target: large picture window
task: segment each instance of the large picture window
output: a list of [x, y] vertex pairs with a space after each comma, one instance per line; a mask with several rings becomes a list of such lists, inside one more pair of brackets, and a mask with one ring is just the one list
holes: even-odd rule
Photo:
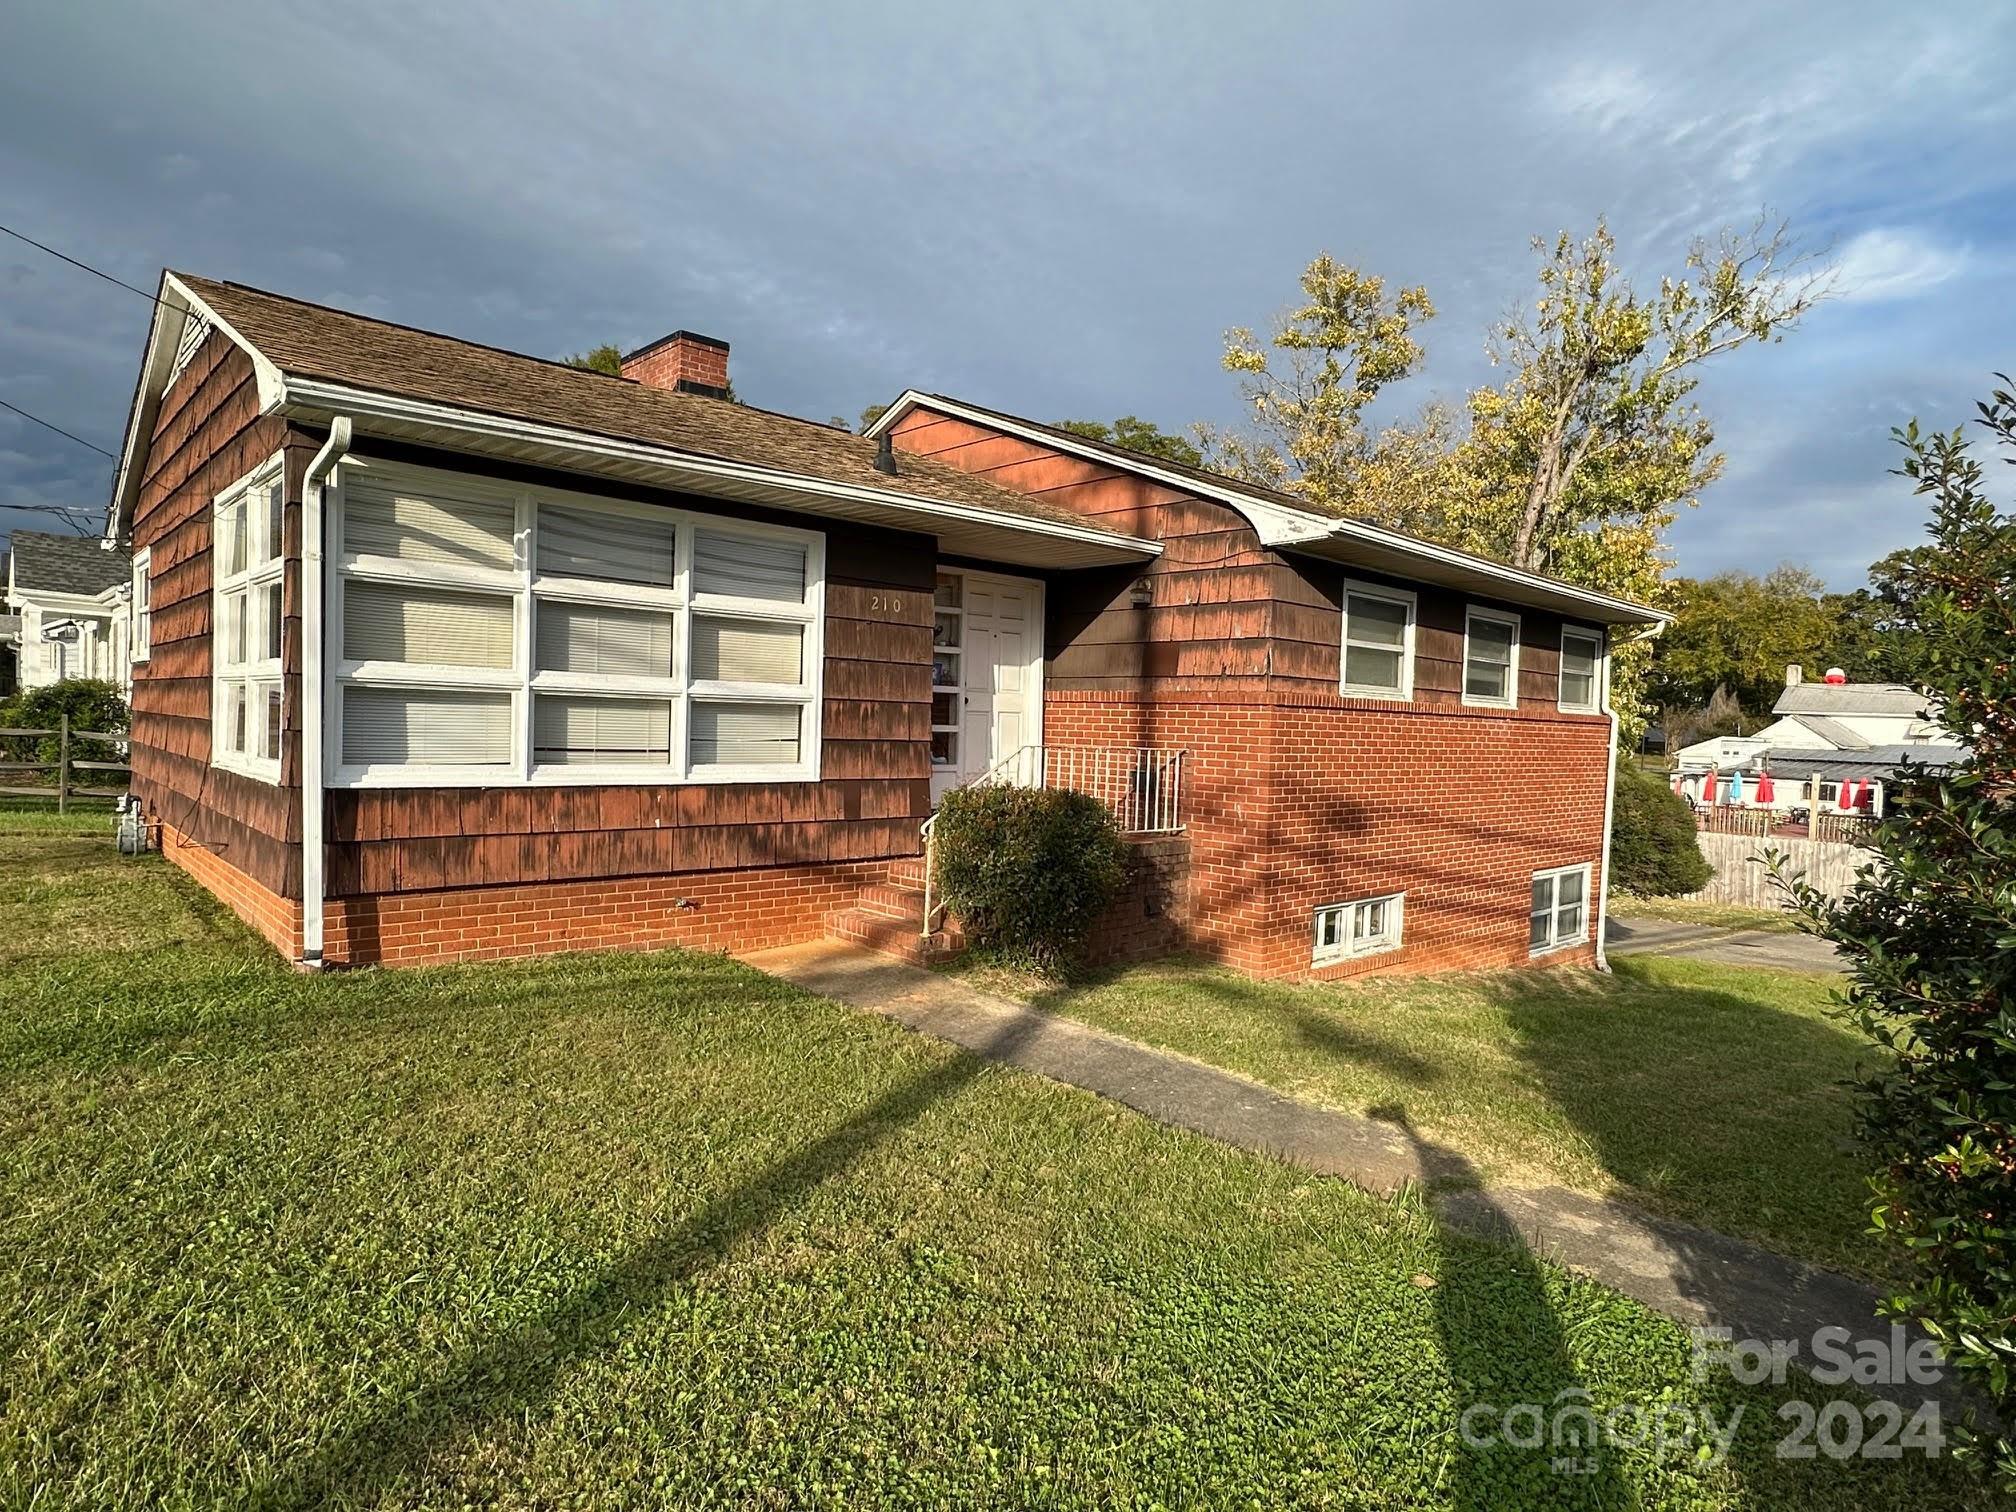
[[823, 538], [820, 534], [353, 458], [340, 468], [336, 517], [331, 698], [335, 780], [357, 785], [775, 781], [818, 776]]
[[1340, 692], [1345, 696], [1378, 697], [1405, 700], [1412, 698], [1412, 668], [1416, 596], [1411, 592], [1346, 582], [1344, 594]]
[[[213, 581], [212, 648], [212, 764], [270, 782], [279, 781], [281, 749], [284, 544], [282, 536], [284, 497], [281, 457], [275, 456], [214, 500], [211, 565]], [[136, 589], [136, 628], [140, 604]]]

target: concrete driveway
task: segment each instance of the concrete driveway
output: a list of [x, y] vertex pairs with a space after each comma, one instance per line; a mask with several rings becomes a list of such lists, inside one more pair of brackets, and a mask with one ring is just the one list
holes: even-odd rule
[[1832, 943], [1802, 933], [1719, 929], [1695, 924], [1644, 919], [1627, 921], [1609, 918], [1605, 942], [1609, 953], [1618, 956], [1642, 954], [1683, 957], [1732, 964], [1816, 972], [1841, 971], [1845, 968]]

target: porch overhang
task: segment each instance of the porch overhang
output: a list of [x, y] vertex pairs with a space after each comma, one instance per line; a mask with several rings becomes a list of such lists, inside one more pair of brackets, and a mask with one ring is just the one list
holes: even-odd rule
[[338, 416], [349, 416], [360, 448], [371, 438], [398, 441], [647, 486], [935, 536], [941, 554], [1028, 568], [1071, 569], [1143, 563], [1161, 554], [1161, 544], [1101, 529], [825, 480], [676, 450], [287, 374], [283, 376], [274, 411], [305, 425], [325, 426]]

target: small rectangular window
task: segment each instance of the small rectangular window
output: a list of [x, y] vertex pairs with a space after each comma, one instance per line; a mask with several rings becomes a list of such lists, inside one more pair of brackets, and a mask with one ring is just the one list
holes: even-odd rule
[[696, 701], [692, 706], [691, 763], [693, 767], [792, 766], [800, 762], [800, 706], [793, 704], [710, 703]]
[[1347, 583], [1344, 592], [1341, 680], [1340, 690], [1344, 695], [1409, 699], [1412, 695], [1412, 658], [1416, 596], [1401, 590], [1384, 590]]
[[149, 661], [151, 654], [151, 548], [134, 553], [131, 571], [131, 623], [129, 649], [131, 662], [137, 663]]
[[803, 545], [701, 529], [695, 532], [693, 586], [694, 595], [729, 597], [796, 606], [805, 600], [807, 552]]
[[1604, 640], [1600, 632], [1573, 627], [1564, 627], [1561, 638], [1559, 708], [1566, 712], [1601, 712], [1601, 676]]
[[1463, 671], [1463, 701], [1468, 704], [1512, 708], [1517, 704], [1518, 617], [1473, 607], [1467, 611]]
[[382, 763], [423, 766], [504, 765], [511, 761], [512, 694], [504, 692], [396, 688], [354, 685], [345, 689], [342, 708], [343, 760], [352, 766]]
[[1327, 905], [1316, 910], [1312, 964], [1319, 966], [1347, 959], [1398, 949], [1402, 941], [1404, 894], [1398, 893], [1349, 903]]
[[[284, 656], [284, 472], [276, 455], [218, 495], [213, 502], [211, 633], [213, 763], [261, 780], [279, 782], [282, 738], [282, 679]], [[143, 612], [136, 581], [136, 628]], [[151, 622], [144, 633], [151, 640]]]
[[1590, 884], [1590, 866], [1581, 865], [1535, 873], [1532, 878], [1529, 920], [1529, 945], [1534, 955], [1582, 943], [1588, 936], [1587, 892]]

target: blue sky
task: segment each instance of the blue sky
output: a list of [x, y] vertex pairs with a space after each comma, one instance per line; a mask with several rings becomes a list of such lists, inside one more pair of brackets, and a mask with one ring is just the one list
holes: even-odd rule
[[[1391, 393], [1390, 416], [1484, 381], [1483, 330], [1532, 286], [1531, 237], [1609, 217], [1629, 267], [1648, 283], [1677, 266], [1689, 239], [1770, 210], [1840, 260], [1842, 294], [1781, 345], [1734, 354], [1700, 390], [1730, 460], [1726, 476], [1672, 532], [1680, 572], [1803, 562], [1840, 587], [1920, 530], [1918, 504], [1890, 477], [1892, 424], [1962, 422], [1994, 369], [2016, 365], [2016, 205], [2007, 158], [2016, 16], [1993, 9], [1880, 5], [1442, 6], [1039, 7], [287, 4], [97, 4], [18, 6], [0, 28], [0, 220], [145, 287], [173, 265], [540, 354], [644, 341], [682, 325], [728, 339], [743, 398], [810, 417], [849, 416], [914, 384], [1047, 419], [1140, 413], [1169, 427], [1239, 418], [1235, 383], [1216, 363], [1225, 326], [1267, 324], [1317, 250], [1431, 290], [1425, 373]], [[16, 243], [0, 242], [0, 397], [116, 451], [148, 318], [147, 303]], [[110, 463], [0, 411], [0, 529], [42, 523], [5, 505], [105, 502]]]

